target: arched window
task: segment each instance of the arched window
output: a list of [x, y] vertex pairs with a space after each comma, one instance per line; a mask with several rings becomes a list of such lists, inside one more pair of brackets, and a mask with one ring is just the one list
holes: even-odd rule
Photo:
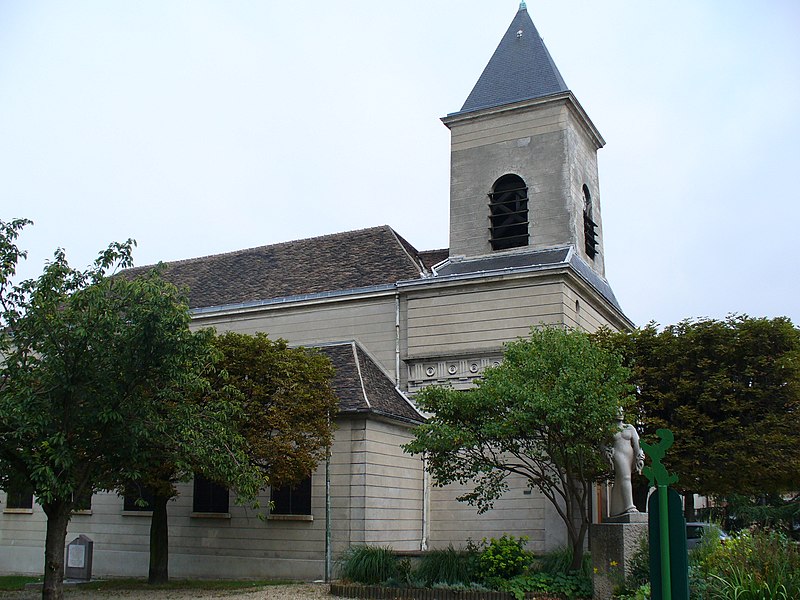
[[493, 250], [502, 250], [519, 247], [527, 246], [529, 242], [528, 223], [528, 204], [527, 187], [524, 181], [517, 175], [504, 175], [493, 185], [493, 191], [489, 194], [490, 202], [490, 242]]
[[583, 214], [585, 253], [593, 260], [598, 252], [597, 230], [596, 232], [597, 224], [593, 221], [592, 200], [588, 187], [583, 184], [584, 204]]

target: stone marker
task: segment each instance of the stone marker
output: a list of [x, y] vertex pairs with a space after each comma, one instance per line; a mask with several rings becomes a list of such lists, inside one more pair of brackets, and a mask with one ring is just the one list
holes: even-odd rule
[[93, 551], [93, 541], [86, 536], [81, 534], [67, 545], [67, 551], [65, 571], [64, 575], [66, 579], [75, 579], [89, 581], [91, 578]]

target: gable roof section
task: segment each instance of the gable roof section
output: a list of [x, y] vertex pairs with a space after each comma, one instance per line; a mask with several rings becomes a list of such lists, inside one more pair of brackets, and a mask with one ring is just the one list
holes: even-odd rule
[[332, 383], [340, 403], [340, 412], [344, 414], [370, 414], [414, 424], [425, 422], [423, 417], [380, 368], [364, 351], [356, 342], [339, 343], [316, 347], [331, 360], [336, 372]]
[[550, 55], [530, 17], [523, 2], [520, 8], [475, 86], [462, 107], [458, 114], [496, 107], [520, 101], [543, 97], [568, 91], [568, 88]]
[[[424, 267], [418, 252], [388, 226], [371, 228], [287, 242], [175, 262], [163, 263], [163, 278], [180, 287], [188, 286], [190, 309], [235, 305], [333, 291], [353, 290], [393, 284], [398, 280], [419, 278]], [[129, 276], [135, 276], [153, 267], [132, 268], [125, 273]]]

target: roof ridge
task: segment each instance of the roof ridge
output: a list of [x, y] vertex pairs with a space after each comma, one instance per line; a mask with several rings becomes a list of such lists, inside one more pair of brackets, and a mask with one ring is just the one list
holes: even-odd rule
[[351, 344], [353, 352], [354, 359], [363, 396], [368, 409], [373, 410], [367, 394], [363, 375], [359, 358], [358, 347], [355, 341], [352, 341]]
[[[402, 236], [394, 230], [391, 226], [386, 226], [400, 245], [404, 252], [419, 271], [421, 276], [425, 274], [426, 268], [420, 257], [420, 252], [409, 242]], [[413, 252], [414, 256], [410, 253]]]

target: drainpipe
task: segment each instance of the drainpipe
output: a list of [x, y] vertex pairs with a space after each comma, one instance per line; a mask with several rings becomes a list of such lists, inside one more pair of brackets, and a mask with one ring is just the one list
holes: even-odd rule
[[395, 383], [397, 388], [400, 389], [400, 341], [401, 337], [400, 324], [400, 301], [399, 290], [396, 288], [395, 297]]
[[331, 451], [331, 446], [329, 445], [326, 452], [325, 473], [325, 557], [324, 576], [325, 582], [330, 582], [332, 578], [332, 551], [331, 528], [331, 480], [330, 473]]
[[428, 549], [429, 527], [429, 505], [430, 501], [429, 488], [429, 476], [427, 468], [427, 457], [423, 456], [422, 461], [423, 471], [422, 494], [422, 537], [420, 547], [420, 551], [425, 551]]

